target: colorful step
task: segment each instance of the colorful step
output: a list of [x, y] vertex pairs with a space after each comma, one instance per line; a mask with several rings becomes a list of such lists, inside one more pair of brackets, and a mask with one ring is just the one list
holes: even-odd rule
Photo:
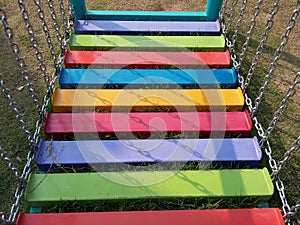
[[79, 110], [92, 111], [128, 111], [154, 110], [185, 111], [215, 111], [217, 110], [222, 111], [226, 110], [231, 111], [241, 111], [244, 105], [244, 97], [240, 88], [235, 89], [55, 89], [52, 98], [53, 112], [74, 112]]
[[217, 87], [226, 88], [237, 88], [237, 76], [234, 68], [230, 69], [218, 69], [214, 70], [204, 69], [199, 70], [189, 69], [182, 70], [176, 69], [167, 69], [163, 70], [151, 69], [87, 69], [66, 69], [62, 68], [59, 73], [59, 83], [61, 88], [104, 88], [102, 87], [111, 88], [186, 88], [219, 88]]
[[82, 35], [72, 34], [70, 38], [69, 47], [72, 50], [105, 50], [130, 51], [187, 51], [191, 50], [196, 51], [225, 51], [225, 40], [224, 35], [218, 36], [141, 36], [119, 35]]
[[215, 69], [227, 69], [231, 68], [231, 63], [230, 54], [228, 50], [224, 52], [137, 52], [115, 51], [85, 51], [67, 50], [65, 54], [64, 61], [66, 68], [85, 68], [89, 67], [106, 69], [110, 68], [119, 69], [152, 69], [164, 69], [173, 67], [184, 69], [206, 69], [210, 68]]
[[77, 141], [40, 141], [36, 155], [36, 163], [40, 171], [48, 171], [59, 167], [66, 168], [82, 168], [106, 166], [112, 166], [117, 169], [126, 166], [123, 164], [149, 164], [158, 163], [163, 166], [175, 163], [182, 166], [189, 162], [197, 162], [206, 165], [220, 163], [224, 165], [240, 165], [250, 167], [257, 167], [262, 157], [262, 153], [256, 137], [252, 138], [226, 139], [177, 139], [127, 140]]
[[199, 225], [200, 220], [201, 224], [210, 225], [266, 225], [285, 225], [280, 210], [277, 208], [254, 208], [250, 209], [224, 209], [202, 210], [194, 210], [146, 211], [109, 212], [93, 212], [71, 213], [57, 213], [29, 214], [20, 214], [17, 221], [16, 225], [41, 225], [41, 220], [43, 225], [56, 225], [60, 224], [69, 225], [87, 224], [92, 225], [98, 225], [100, 220], [102, 224], [109, 225], [122, 225], [126, 224], [135, 225], [155, 225], [159, 224], [170, 225], [181, 225], [185, 224], [194, 225]]
[[85, 3], [85, 0], [71, 0], [70, 2], [73, 7], [74, 11], [74, 15], [76, 19], [84, 19], [107, 20], [127, 20], [138, 21], [142, 20], [157, 21], [216, 21], [219, 17], [219, 12], [221, 8], [222, 4], [222, 0], [208, 0], [206, 6], [205, 12], [176, 12], [154, 11], [116, 11], [110, 10], [106, 11], [100, 10], [87, 10]]
[[126, 35], [197, 35], [216, 36], [221, 35], [220, 28], [220, 21], [208, 22], [197, 22], [175, 21], [123, 21], [101, 20], [75, 20], [74, 25], [74, 29], [76, 34], [103, 34]]
[[28, 181], [25, 192], [25, 200], [32, 206], [36, 206], [43, 203], [47, 203], [63, 201], [89, 201], [112, 200], [151, 199], [190, 198], [199, 198], [248, 197], [256, 197], [262, 200], [267, 200], [272, 196], [274, 189], [268, 170], [264, 169], [252, 169], [208, 170], [161, 171], [123, 172], [71, 173], [37, 174], [31, 174]]
[[69, 138], [80, 138], [81, 136], [101, 138], [105, 138], [107, 135], [112, 136], [124, 136], [128, 139], [135, 136], [142, 137], [149, 137], [149, 135], [158, 136], [165, 136], [169, 134], [182, 134], [182, 136], [191, 136], [194, 138], [215, 136], [222, 137], [226, 136], [231, 137], [246, 137], [250, 135], [252, 127], [252, 123], [247, 110], [243, 112], [167, 112], [127, 113], [48, 113], [46, 119], [44, 129], [48, 138], [58, 139]]

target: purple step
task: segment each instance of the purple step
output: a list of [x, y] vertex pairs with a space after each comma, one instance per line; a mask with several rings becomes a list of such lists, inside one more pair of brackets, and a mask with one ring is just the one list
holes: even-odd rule
[[218, 20], [213, 22], [207, 22], [203, 21], [197, 22], [175, 21], [119, 21], [97, 20], [76, 20], [74, 24], [75, 34], [104, 34], [127, 35], [187, 35], [195, 35], [218, 36], [221, 34], [220, 29], [220, 24]]
[[86, 167], [90, 166], [94, 167], [105, 166], [121, 166], [125, 164], [164, 163], [177, 163], [181, 165], [187, 162], [210, 163], [220, 163], [225, 165], [230, 164], [236, 164], [249, 167], [256, 167], [261, 160], [262, 154], [257, 138], [236, 138], [214, 139], [174, 139], [116, 140], [98, 140], [92, 141], [88, 140], [72, 141], [40, 141], [36, 156], [36, 163], [41, 171], [48, 171], [50, 167], [56, 168], [59, 166], [70, 168]]

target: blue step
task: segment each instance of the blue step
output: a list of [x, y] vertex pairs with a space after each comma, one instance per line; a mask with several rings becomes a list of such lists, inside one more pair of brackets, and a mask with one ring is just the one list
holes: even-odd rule
[[89, 140], [71, 141], [40, 141], [36, 155], [36, 163], [41, 171], [48, 171], [50, 167], [57, 168], [58, 166], [73, 168], [92, 166], [121, 166], [125, 164], [162, 163], [177, 163], [181, 165], [187, 162], [216, 163], [240, 165], [250, 167], [257, 167], [262, 157], [262, 153], [256, 137], [252, 138], [207, 139], [176, 139], [118, 140], [97, 140], [93, 141]]
[[105, 34], [128, 35], [197, 35], [216, 36], [220, 35], [220, 21], [208, 22], [197, 22], [175, 21], [122, 21], [100, 20], [75, 20], [74, 29], [76, 34]]
[[59, 74], [59, 83], [61, 88], [75, 88], [78, 86], [81, 88], [100, 88], [104, 86], [111, 87], [123, 88], [128, 85], [132, 88], [151, 88], [164, 86], [168, 88], [172, 88], [180, 86], [184, 88], [198, 86], [201, 88], [217, 88], [219, 85], [224, 88], [237, 88], [237, 76], [234, 68], [230, 69], [211, 69], [213, 70], [205, 69], [200, 70], [188, 69], [182, 70], [178, 69], [158, 70], [153, 69], [149, 70], [145, 69], [121, 69], [123, 70], [115, 69], [66, 69], [62, 68]]

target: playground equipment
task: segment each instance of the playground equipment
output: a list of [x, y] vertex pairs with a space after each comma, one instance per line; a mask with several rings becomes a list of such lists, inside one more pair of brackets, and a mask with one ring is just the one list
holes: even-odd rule
[[[47, 1], [51, 18], [47, 21], [44, 7], [39, 0], [34, 0], [44, 37], [38, 36], [31, 20], [31, 15], [23, 1], [19, 0], [18, 4], [37, 59], [39, 71], [43, 79], [46, 92], [42, 102], [36, 87], [42, 85], [40, 80], [34, 80], [21, 53], [16, 34], [10, 25], [4, 7], [0, 5], [1, 19], [5, 34], [11, 46], [34, 107], [37, 118], [35, 130], [31, 129], [28, 120], [20, 109], [21, 100], [13, 97], [6, 70], [0, 72], [1, 85], [4, 98], [19, 123], [29, 144], [29, 149], [23, 171], [14, 166], [15, 159], [8, 157], [0, 139], [0, 155], [15, 176], [18, 184], [15, 193], [15, 202], [8, 213], [0, 212], [3, 223], [23, 225], [48, 224], [107, 224], [118, 225], [127, 222], [133, 224], [198, 224], [217, 225], [222, 224], [271, 225], [295, 224], [300, 206], [298, 201], [288, 202], [283, 182], [280, 177], [284, 168], [300, 146], [300, 136], [296, 137], [290, 133], [289, 138], [294, 140], [285, 154], [271, 144], [273, 131], [295, 93], [299, 82], [299, 71], [287, 86], [287, 91], [270, 121], [259, 123], [266, 118], [258, 110], [268, 103], [263, 101], [282, 54], [296, 23], [300, 8], [300, 0], [296, 1], [284, 33], [260, 88], [254, 75], [261, 62], [260, 58], [278, 13], [280, 0], [274, 1], [264, 32], [251, 61], [247, 58], [251, 42], [263, 4], [263, 0], [258, 0], [251, 15], [250, 25], [245, 37], [241, 39], [242, 27], [249, 2], [232, 0], [230, 6], [229, 0], [207, 0], [206, 12], [99, 11], [86, 9], [85, 0], [71, 0], [66, 8], [64, 1]], [[256, 202], [249, 208], [232, 209], [172, 210], [163, 209], [148, 211], [104, 212], [91, 212], [75, 211], [69, 206], [75, 203], [90, 205], [114, 201], [155, 200], [192, 199], [220, 199], [225, 202], [236, 198], [245, 203], [254, 198]], [[260, 203], [267, 201], [273, 196], [276, 187], [283, 208], [258, 208]], [[71, 203], [64, 213], [47, 212], [47, 207], [62, 203]], [[20, 208], [22, 201], [31, 209], [24, 213]], [[276, 162], [274, 155], [282, 153], [283, 159]], [[253, 88], [259, 88], [255, 97], [250, 96]], [[38, 42], [45, 38], [48, 50]], [[299, 122], [295, 125], [297, 136], [299, 131]], [[189, 167], [191, 162], [195, 163], [200, 167]], [[267, 163], [263, 164], [262, 159], [269, 163], [269, 168], [264, 167]], [[236, 27], [231, 25], [236, 18]], [[237, 16], [236, 8], [241, 8]], [[40, 172], [34, 170], [34, 164]], [[49, 57], [45, 57], [46, 49]]]

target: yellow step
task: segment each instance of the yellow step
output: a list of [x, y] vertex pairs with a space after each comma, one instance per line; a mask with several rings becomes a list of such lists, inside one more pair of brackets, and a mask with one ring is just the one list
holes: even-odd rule
[[234, 111], [241, 111], [244, 104], [244, 97], [240, 88], [235, 89], [55, 89], [53, 94], [52, 103], [54, 112], [58, 112], [87, 111], [124, 111], [159, 110], [182, 111], [219, 111], [223, 110]]

